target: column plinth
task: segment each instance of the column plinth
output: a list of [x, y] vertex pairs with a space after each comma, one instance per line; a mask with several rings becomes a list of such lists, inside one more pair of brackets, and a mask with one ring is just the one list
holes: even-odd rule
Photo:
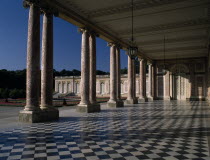
[[132, 60], [130, 56], [128, 56], [128, 75], [127, 73], [128, 77], [128, 94], [127, 98], [124, 103], [127, 104], [137, 104], [137, 101], [135, 97], [134, 99], [134, 86], [135, 88], [134, 83], [134, 64], [133, 66], [134, 61]]
[[146, 92], [146, 63], [144, 59], [140, 59], [140, 72], [139, 74], [140, 78], [139, 76], [140, 86], [140, 92], [138, 100], [138, 102], [145, 102], [147, 101]]
[[20, 111], [19, 116], [19, 121], [26, 122], [30, 122], [32, 123], [41, 121], [41, 111], [39, 106], [40, 78], [40, 12], [39, 8], [35, 5], [34, 4], [30, 4], [29, 18], [28, 23], [28, 31], [27, 52], [27, 73], [26, 78], [27, 76], [26, 85], [26, 105], [24, 110]]

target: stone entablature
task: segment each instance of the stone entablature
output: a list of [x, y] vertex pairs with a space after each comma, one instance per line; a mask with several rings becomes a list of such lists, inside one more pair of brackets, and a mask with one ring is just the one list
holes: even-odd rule
[[[71, 93], [79, 96], [80, 94], [80, 81], [81, 77], [79, 76], [58, 76], [60, 77], [55, 77], [55, 92], [62, 94], [71, 94]], [[109, 96], [110, 92], [110, 80], [109, 75], [97, 75], [96, 78], [96, 94], [99, 96]], [[127, 74], [123, 74], [122, 76], [121, 74], [121, 95], [123, 96], [127, 96], [128, 90], [128, 85]], [[139, 95], [139, 74], [136, 74], [136, 94]], [[148, 82], [148, 75], [147, 77], [147, 84]], [[148, 93], [148, 88], [147, 90]], [[148, 84], [146, 85], [148, 86]]]

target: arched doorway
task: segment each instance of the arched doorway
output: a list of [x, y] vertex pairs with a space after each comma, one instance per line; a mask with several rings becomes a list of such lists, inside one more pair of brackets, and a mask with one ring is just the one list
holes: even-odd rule
[[172, 87], [171, 90], [172, 88], [171, 94], [172, 92], [172, 98], [176, 100], [186, 100], [187, 97], [188, 99], [188, 93], [187, 95], [189, 88], [189, 70], [187, 66], [183, 64], [178, 64], [174, 65], [171, 69], [172, 77], [171, 85]]

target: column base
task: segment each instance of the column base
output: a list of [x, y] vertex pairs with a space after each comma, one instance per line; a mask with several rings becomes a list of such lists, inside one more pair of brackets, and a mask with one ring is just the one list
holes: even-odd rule
[[55, 108], [49, 107], [51, 108], [43, 109], [42, 110], [42, 121], [44, 122], [58, 120], [59, 118], [59, 110], [56, 108]]
[[115, 108], [124, 107], [124, 105], [123, 101], [108, 101], [107, 103], [107, 107]]
[[152, 97], [147, 97], [148, 102], [150, 102], [154, 101], [154, 98]]
[[131, 104], [138, 104], [138, 99], [134, 98], [136, 99], [126, 99], [124, 102], [124, 104], [128, 104], [126, 105]]
[[44, 110], [34, 111], [26, 111], [24, 110], [20, 111], [19, 116], [19, 121], [22, 122], [33, 123], [44, 122], [58, 120], [59, 118], [59, 112], [58, 110], [54, 108], [55, 109], [46, 110], [48, 109]]
[[171, 97], [170, 96], [167, 96], [163, 97], [163, 100], [168, 101], [172, 100], [171, 99]]
[[85, 113], [89, 113], [100, 112], [101, 111], [100, 104], [96, 104], [98, 103], [94, 104], [84, 104], [86, 105], [81, 104], [77, 105], [76, 110], [78, 112]]
[[148, 102], [148, 98], [144, 97], [140, 97], [139, 99], [138, 97], [138, 101], [139, 103], [144, 102]]

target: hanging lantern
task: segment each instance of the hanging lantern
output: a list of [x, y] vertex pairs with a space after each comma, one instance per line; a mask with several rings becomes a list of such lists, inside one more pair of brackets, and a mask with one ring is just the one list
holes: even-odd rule
[[134, 24], [134, 15], [133, 17], [134, 7], [133, 0], [131, 0], [131, 12], [132, 10], [131, 14], [132, 12], [131, 21], [131, 45], [128, 49], [128, 55], [131, 59], [135, 59], [137, 56], [138, 51], [138, 47], [135, 47], [134, 42], [134, 32], [133, 34], [134, 30], [134, 26], [133, 28]]
[[138, 47], [129, 47], [128, 50], [128, 57], [129, 55], [131, 59], [135, 59], [136, 55], [137, 57]]
[[164, 37], [164, 48], [163, 46], [164, 50], [163, 49], [164, 57], [164, 63], [163, 67], [162, 72], [164, 75], [167, 73], [166, 69], [165, 58], [165, 54], [166, 50], [165, 47], [166, 43], [165, 38], [165, 34]]

